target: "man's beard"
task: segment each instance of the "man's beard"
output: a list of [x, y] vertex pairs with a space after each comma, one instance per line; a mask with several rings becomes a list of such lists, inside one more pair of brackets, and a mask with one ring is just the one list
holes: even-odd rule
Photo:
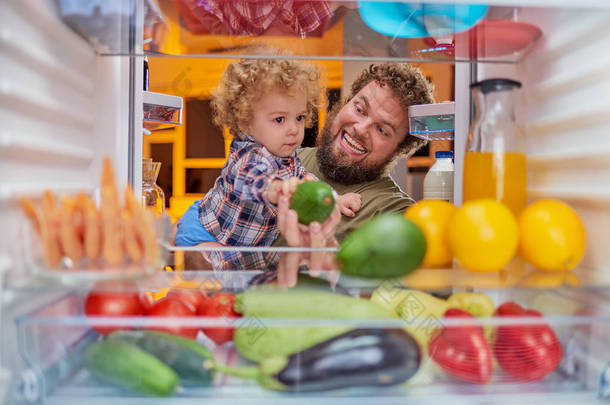
[[[345, 104], [336, 104], [328, 114], [318, 142], [318, 147], [316, 153], [319, 167], [324, 176], [331, 180], [344, 185], [352, 185], [372, 181], [378, 179], [384, 172], [393, 159], [374, 165], [367, 164], [363, 161], [345, 163], [341, 162], [341, 156], [336, 156], [332, 151], [333, 135], [331, 132], [331, 125], [340, 110]], [[336, 136], [341, 136], [340, 133]]]

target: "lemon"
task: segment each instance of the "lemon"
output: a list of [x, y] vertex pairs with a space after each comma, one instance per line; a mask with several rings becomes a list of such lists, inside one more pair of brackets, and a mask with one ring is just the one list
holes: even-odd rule
[[525, 287], [548, 288], [577, 287], [581, 286], [581, 282], [577, 275], [571, 272], [551, 272], [540, 270], [536, 270], [519, 281], [519, 286]]
[[561, 271], [571, 270], [580, 262], [584, 255], [586, 247], [586, 239], [585, 228], [578, 214], [568, 205], [559, 200], [547, 199], [537, 201], [526, 207], [519, 217], [519, 227], [521, 238], [519, 249], [520, 255], [528, 262], [539, 269], [550, 271], [556, 270]]
[[451, 263], [452, 255], [447, 239], [447, 231], [449, 222], [457, 208], [449, 202], [441, 200], [423, 200], [405, 210], [405, 216], [417, 224], [422, 230], [426, 239], [427, 248], [422, 267], [440, 267], [447, 266]]
[[467, 202], [456, 211], [449, 224], [448, 239], [453, 254], [464, 268], [471, 270], [485, 272], [499, 271], [509, 263], [517, 250], [519, 237], [517, 221], [511, 211], [503, 203], [490, 199], [481, 199]]

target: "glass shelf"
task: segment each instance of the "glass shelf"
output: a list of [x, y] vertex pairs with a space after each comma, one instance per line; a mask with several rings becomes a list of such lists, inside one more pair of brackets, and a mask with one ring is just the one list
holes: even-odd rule
[[[133, 2], [119, 0], [82, 2], [63, 0], [59, 2], [59, 12], [66, 24], [90, 42], [99, 55], [145, 55], [208, 58], [264, 57], [269, 56], [250, 46], [262, 42], [271, 47], [288, 49], [293, 58], [345, 61], [378, 61], [387, 60], [421, 62], [460, 62], [513, 63], [519, 61], [544, 35], [531, 15], [544, 15], [545, 8], [528, 7], [527, 1], [513, 1], [515, 6], [509, 8], [505, 2], [489, 1], [489, 5], [481, 4], [470, 5], [465, 1], [446, 2], [435, 4], [426, 2], [350, 1], [335, 1], [315, 0], [297, 3], [293, 7], [282, 10], [275, 6], [264, 9], [251, 5], [250, 14], [260, 17], [253, 22], [244, 17], [231, 2], [210, 1], [207, 9], [193, 0], [161, 0], [157, 3], [149, 0]], [[602, 13], [610, 13], [610, 7], [594, 0], [570, 6], [584, 18], [589, 15], [593, 18]], [[142, 44], [135, 44], [131, 32], [134, 27], [141, 28], [144, 36]], [[522, 16], [521, 12], [525, 7], [529, 12]]]
[[[174, 247], [165, 242], [161, 243], [165, 259], [165, 272], [160, 267], [155, 271], [131, 265], [132, 273], [102, 271], [93, 273], [90, 269], [63, 271], [37, 270], [32, 272], [33, 280], [26, 286], [19, 286], [20, 290], [35, 291], [42, 289], [87, 288], [96, 282], [105, 280], [136, 279], [139, 283], [156, 288], [168, 287], [184, 280], [216, 281], [226, 288], [237, 291], [242, 290], [253, 284], [295, 280], [297, 273], [308, 282], [315, 280], [320, 283], [331, 282], [346, 289], [355, 289], [364, 293], [369, 293], [382, 284], [390, 282], [397, 287], [431, 291], [439, 291], [455, 289], [472, 289], [494, 291], [516, 289], [548, 290], [593, 288], [604, 289], [610, 288], [610, 273], [604, 270], [580, 266], [568, 272], [553, 272], [538, 270], [517, 256], [502, 271], [485, 273], [467, 270], [455, 262], [447, 268], [419, 268], [401, 278], [391, 279], [361, 278], [340, 273], [340, 266], [334, 259], [337, 248], [314, 249], [283, 247], [204, 248], [196, 247], [188, 248]], [[299, 261], [307, 263], [313, 255], [324, 258], [325, 268], [309, 268], [303, 263], [298, 269], [285, 267], [285, 263]], [[39, 258], [27, 260], [36, 263], [41, 262]]]
[[[549, 289], [591, 287], [610, 288], [610, 274], [602, 269], [587, 268], [582, 266], [567, 272], [553, 272], [538, 270], [517, 256], [502, 271], [486, 273], [472, 271], [462, 268], [456, 261], [449, 268], [420, 268], [394, 282], [404, 287], [426, 290], [438, 290], [450, 288], [499, 289], [522, 288], [536, 288]], [[177, 269], [188, 269], [183, 274], [198, 274], [202, 272], [221, 277], [233, 277], [236, 273], [241, 277], [252, 278], [257, 274], [270, 278], [277, 277], [278, 272], [283, 271], [282, 264], [290, 261], [290, 256], [298, 256], [307, 260], [313, 254], [330, 256], [327, 262], [332, 262], [336, 249], [330, 248], [315, 250], [303, 248], [276, 247], [268, 248], [202, 248], [196, 247], [188, 248], [176, 247], [165, 244], [163, 248], [170, 252], [168, 266]], [[338, 280], [338, 283], [347, 287], [371, 289], [381, 284], [385, 280], [361, 278], [340, 274], [339, 266], [335, 263], [333, 268], [309, 269], [305, 266], [300, 268], [303, 274], [313, 271], [314, 275]]]

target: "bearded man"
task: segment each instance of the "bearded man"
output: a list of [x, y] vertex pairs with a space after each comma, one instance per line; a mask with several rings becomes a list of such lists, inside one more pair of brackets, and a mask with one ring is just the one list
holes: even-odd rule
[[362, 202], [361, 207], [354, 217], [342, 216], [335, 235], [339, 241], [369, 218], [383, 212], [401, 212], [414, 203], [413, 199], [401, 191], [389, 176], [393, 163], [401, 157], [411, 155], [426, 142], [409, 135], [408, 106], [416, 104], [433, 103], [433, 86], [418, 69], [406, 63], [385, 63], [372, 65], [363, 71], [352, 84], [351, 93], [343, 104], [335, 106], [328, 115], [323, 129], [318, 139], [318, 147], [299, 149], [298, 155], [304, 167], [336, 190], [340, 195], [351, 192], [360, 194]]
[[[334, 107], [327, 117], [316, 148], [302, 148], [297, 152], [303, 166], [341, 194], [352, 192], [361, 195], [361, 207], [353, 217], [341, 216], [337, 208], [323, 224], [311, 223], [308, 227], [297, 223], [297, 213], [289, 208], [289, 197], [282, 196], [278, 204], [278, 225], [282, 236], [276, 240], [276, 245], [322, 247], [334, 244], [374, 215], [386, 212], [403, 212], [415, 201], [400, 190], [388, 174], [397, 159], [404, 156], [409, 157], [426, 142], [409, 135], [408, 106], [416, 104], [434, 103], [432, 85], [424, 76], [420, 70], [406, 63], [386, 63], [372, 65], [363, 71], [353, 83], [349, 97], [340, 105]], [[319, 252], [310, 254], [288, 254], [283, 256], [279, 266], [283, 285], [294, 285], [299, 265], [307, 261], [311, 269], [327, 269], [333, 266], [332, 259]], [[234, 252], [239, 258], [219, 258], [219, 262], [229, 264], [218, 268], [246, 269], [264, 267], [270, 261], [258, 252], [249, 252], [247, 257], [255, 257], [248, 262], [240, 252]], [[188, 268], [203, 269], [201, 253], [195, 252], [185, 256]], [[215, 242], [204, 242], [198, 246], [213, 249], [221, 245]]]

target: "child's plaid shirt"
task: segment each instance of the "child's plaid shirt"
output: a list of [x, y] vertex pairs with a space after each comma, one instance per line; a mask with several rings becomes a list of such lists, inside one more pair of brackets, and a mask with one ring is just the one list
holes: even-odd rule
[[303, 178], [308, 172], [301, 166], [296, 153], [284, 158], [276, 156], [251, 138], [241, 140], [234, 139], [231, 144], [229, 156], [214, 186], [199, 203], [199, 218], [201, 223], [220, 243], [230, 246], [270, 246], [280, 233], [277, 224], [277, 206], [269, 202], [264, 194], [271, 182], [276, 179], [284, 180], [293, 177]]

